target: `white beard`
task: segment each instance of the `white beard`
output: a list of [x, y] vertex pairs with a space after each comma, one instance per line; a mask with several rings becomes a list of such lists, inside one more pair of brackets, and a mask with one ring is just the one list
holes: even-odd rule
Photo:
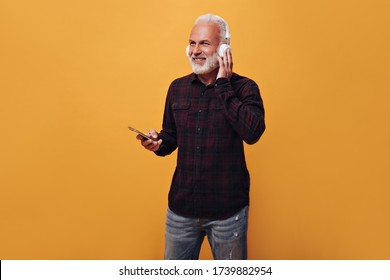
[[215, 53], [211, 56], [210, 57], [206, 57], [206, 60], [203, 66], [194, 63], [194, 62], [191, 56], [188, 57], [194, 73], [198, 75], [205, 74], [212, 72], [214, 70], [219, 66], [218, 55], [219, 54]]

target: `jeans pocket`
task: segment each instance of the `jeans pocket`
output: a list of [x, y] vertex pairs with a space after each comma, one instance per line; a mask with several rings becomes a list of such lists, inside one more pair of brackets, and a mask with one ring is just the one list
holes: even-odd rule
[[239, 239], [247, 236], [248, 214], [248, 206], [246, 206], [237, 213], [230, 217], [224, 220], [215, 221], [212, 228], [213, 237], [218, 240], [226, 240], [224, 241]]

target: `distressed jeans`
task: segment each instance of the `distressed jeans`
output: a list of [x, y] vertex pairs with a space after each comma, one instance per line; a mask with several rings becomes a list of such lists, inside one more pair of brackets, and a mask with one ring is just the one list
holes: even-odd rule
[[247, 259], [247, 236], [248, 214], [248, 205], [237, 213], [230, 217], [224, 220], [201, 219], [191, 218], [186, 218], [173, 213], [169, 208], [167, 212], [166, 222], [164, 259], [169, 260], [194, 260], [198, 259], [202, 243], [206, 234], [215, 260], [243, 260]]

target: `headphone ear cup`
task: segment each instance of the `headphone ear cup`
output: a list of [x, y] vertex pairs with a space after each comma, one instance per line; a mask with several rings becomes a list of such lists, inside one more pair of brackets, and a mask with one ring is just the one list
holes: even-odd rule
[[221, 44], [218, 49], [218, 55], [221, 57], [223, 57], [225, 52], [227, 49], [231, 49], [231, 47], [227, 44]]
[[186, 55], [189, 56], [189, 51], [190, 47], [189, 44], [186, 48]]

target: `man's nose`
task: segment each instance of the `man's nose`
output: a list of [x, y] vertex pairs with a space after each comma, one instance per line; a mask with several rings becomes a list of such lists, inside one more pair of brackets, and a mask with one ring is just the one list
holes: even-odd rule
[[201, 46], [198, 44], [197, 43], [194, 47], [193, 52], [195, 54], [200, 54], [202, 51]]

